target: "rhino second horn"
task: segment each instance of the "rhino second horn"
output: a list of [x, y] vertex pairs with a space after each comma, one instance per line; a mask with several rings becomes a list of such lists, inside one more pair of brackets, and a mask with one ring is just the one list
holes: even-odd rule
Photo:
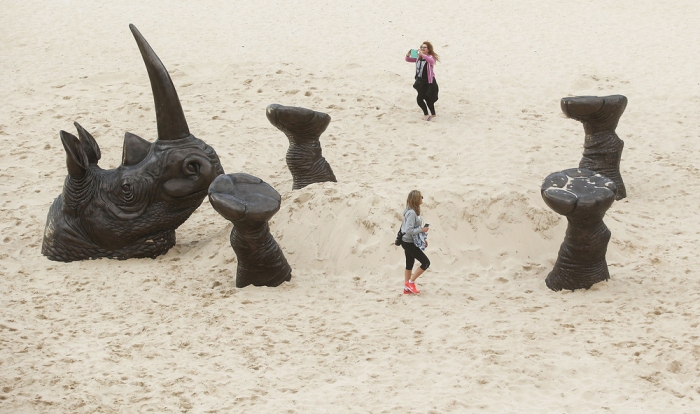
[[152, 89], [154, 100], [157, 121], [158, 137], [159, 140], [175, 140], [185, 138], [191, 136], [179, 98], [171, 78], [162, 62], [145, 39], [134, 25], [130, 24], [129, 26], [133, 34], [138, 46], [147, 69]]
[[132, 166], [139, 163], [147, 156], [150, 151], [152, 144], [146, 140], [132, 133], [127, 132], [125, 133], [122, 158], [122, 166]]

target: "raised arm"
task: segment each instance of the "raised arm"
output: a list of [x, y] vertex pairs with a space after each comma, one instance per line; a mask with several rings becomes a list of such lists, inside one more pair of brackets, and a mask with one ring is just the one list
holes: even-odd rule
[[435, 63], [435, 59], [433, 56], [426, 54], [422, 54], [422, 58], [427, 61], [430, 65], [434, 65]]

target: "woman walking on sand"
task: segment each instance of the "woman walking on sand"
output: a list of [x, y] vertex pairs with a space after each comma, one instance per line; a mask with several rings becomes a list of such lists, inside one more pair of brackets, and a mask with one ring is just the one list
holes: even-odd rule
[[440, 60], [438, 55], [434, 51], [432, 44], [426, 41], [421, 44], [417, 57], [411, 57], [410, 49], [405, 58], [406, 62], [415, 62], [416, 66], [415, 82], [413, 86], [417, 92], [417, 103], [424, 113], [424, 120], [429, 121], [436, 116], [434, 104], [438, 99], [439, 88], [434, 73], [434, 64]]
[[[404, 294], [419, 294], [420, 292], [415, 283], [416, 279], [424, 273], [430, 265], [430, 261], [421, 248], [418, 247], [414, 241], [414, 235], [423, 235], [427, 236], [429, 229], [428, 225], [423, 226], [422, 222], [420, 206], [424, 200], [419, 190], [413, 190], [408, 195], [405, 209], [403, 213], [403, 219], [400, 232], [404, 233], [401, 240], [401, 245], [404, 250], [406, 260]], [[422, 264], [413, 273], [413, 268], [416, 259]], [[419, 237], [427, 248], [428, 243], [427, 238]]]

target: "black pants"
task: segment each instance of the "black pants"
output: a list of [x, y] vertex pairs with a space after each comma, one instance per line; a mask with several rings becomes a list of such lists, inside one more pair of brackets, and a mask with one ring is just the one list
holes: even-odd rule
[[428, 100], [427, 96], [419, 94], [417, 97], [417, 102], [418, 106], [423, 110], [424, 115], [428, 115], [428, 108], [430, 111], [430, 115], [435, 115], [434, 101]]
[[414, 85], [414, 87], [418, 92], [416, 100], [418, 105], [423, 111], [424, 115], [428, 115], [428, 109], [431, 115], [435, 115], [434, 103], [438, 100], [438, 96], [439, 88], [436, 79], [434, 79], [432, 84], [428, 84], [426, 80], [418, 79]]
[[404, 250], [406, 261], [406, 270], [412, 270], [416, 259], [421, 263], [421, 267], [424, 271], [427, 270], [430, 265], [430, 261], [423, 251], [419, 248], [413, 243], [408, 243], [402, 240], [401, 245]]

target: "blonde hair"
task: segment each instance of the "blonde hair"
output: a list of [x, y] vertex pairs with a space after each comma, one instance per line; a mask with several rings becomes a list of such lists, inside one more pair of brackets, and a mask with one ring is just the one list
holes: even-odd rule
[[422, 198], [420, 191], [416, 190], [412, 190], [409, 194], [407, 198], [406, 207], [415, 211], [416, 215], [420, 216], [420, 206]]
[[433, 46], [429, 41], [425, 41], [421, 44], [425, 44], [427, 46], [428, 50], [428, 54], [434, 57], [436, 61], [437, 62], [441, 61], [438, 54], [434, 52]]

